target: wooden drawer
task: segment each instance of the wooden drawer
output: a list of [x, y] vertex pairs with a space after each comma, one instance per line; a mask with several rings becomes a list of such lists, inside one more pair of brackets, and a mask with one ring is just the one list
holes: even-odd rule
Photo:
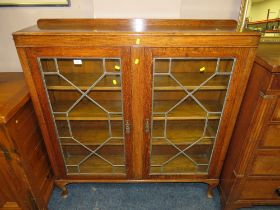
[[280, 150], [267, 150], [263, 151], [261, 150], [259, 151], [258, 151], [253, 162], [250, 175], [263, 175], [280, 176]]
[[270, 124], [265, 128], [263, 136], [261, 140], [260, 141], [260, 147], [280, 147], [280, 124]]
[[276, 179], [272, 180], [268, 178], [263, 178], [265, 179], [247, 179], [244, 184], [243, 189], [240, 196], [242, 200], [243, 199], [257, 199], [266, 200], [264, 199], [271, 200], [279, 200], [280, 202], [280, 197], [276, 192], [276, 190], [280, 188], [280, 179]]
[[[272, 117], [272, 121], [279, 121], [280, 123], [280, 98], [279, 100], [278, 98], [277, 103], [274, 110]], [[278, 135], [279, 137], [279, 134]]]

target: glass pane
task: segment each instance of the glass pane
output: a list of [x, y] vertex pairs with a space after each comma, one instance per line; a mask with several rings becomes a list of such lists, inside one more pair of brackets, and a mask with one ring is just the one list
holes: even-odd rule
[[63, 154], [64, 156], [66, 165], [79, 165], [81, 161], [89, 155], [91, 154], [91, 151], [87, 149], [81, 145], [77, 144], [72, 138], [72, 140], [68, 140], [72, 142], [72, 145], [62, 145]]
[[223, 91], [217, 90], [198, 90], [198, 91], [194, 93], [194, 97], [198, 100], [201, 105], [205, 109], [209, 112], [221, 112], [223, 108], [224, 103], [226, 94], [226, 90], [221, 90]]
[[174, 108], [169, 112], [168, 113], [168, 118], [170, 119], [174, 118], [178, 119], [181, 118], [186, 119], [190, 119], [194, 118], [197, 119], [202, 118], [202, 119], [206, 118], [207, 114], [207, 113], [200, 104], [195, 101], [194, 98], [190, 97], [187, 97], [186, 99], [182, 101]]
[[161, 166], [166, 162], [176, 155], [178, 152], [178, 150], [176, 148], [169, 144], [169, 142], [165, 139], [157, 139], [157, 141], [154, 141], [153, 139], [153, 143], [152, 148], [153, 148], [151, 156], [151, 164], [157, 166]]
[[56, 125], [58, 133], [58, 136], [61, 137], [71, 137], [70, 131], [70, 127], [68, 123], [68, 121], [64, 120], [56, 120]]
[[121, 67], [120, 60], [118, 59], [106, 59], [105, 62], [105, 67], [107, 72], [119, 72], [121, 71]]
[[45, 75], [45, 81], [48, 88], [48, 90], [59, 90], [63, 87], [65, 87], [65, 90], [73, 90], [74, 88], [71, 84], [61, 77], [59, 75], [55, 74], [56, 75]]
[[232, 72], [234, 63], [235, 61], [235, 59], [229, 58], [227, 59], [220, 59], [218, 71], [221, 72]]
[[121, 64], [120, 59], [116, 58], [49, 58], [47, 59], [40, 59], [42, 72], [44, 79], [50, 103], [53, 113], [59, 141], [62, 149], [67, 171], [70, 174], [102, 174], [106, 173], [111, 174], [126, 174], [125, 157], [125, 148], [123, 130], [123, 120], [121, 70]]
[[154, 100], [153, 109], [155, 113], [163, 113], [171, 111], [179, 102], [187, 96], [186, 92], [182, 90], [177, 90], [179, 91], [154, 91]]
[[57, 59], [58, 69], [61, 77], [65, 78], [67, 80], [75, 86], [79, 87], [82, 91], [87, 89], [92, 85], [99, 81], [104, 73], [103, 64], [103, 59], [83, 59], [79, 58], [71, 59], [65, 58], [63, 59]]
[[155, 73], [167, 73], [169, 72], [170, 64], [170, 60], [168, 59], [157, 59], [157, 62], [155, 64]]
[[212, 76], [211, 77], [211, 78], [204, 83], [203, 84], [201, 88], [200, 86], [200, 89], [211, 90], [225, 90], [227, 89], [230, 77], [230, 75], [220, 75], [216, 74]]
[[154, 120], [153, 123], [152, 127], [153, 127], [152, 137], [164, 137], [165, 135], [165, 120]]
[[188, 157], [182, 154], [181, 154], [172, 159], [164, 165], [164, 170], [163, 168], [164, 173], [183, 173], [187, 171], [191, 172], [195, 172], [196, 170], [196, 164], [191, 161]]
[[153, 90], [152, 132], [150, 168], [150, 174], [186, 174], [207, 173], [213, 148], [217, 134], [221, 117], [232, 70], [234, 65], [235, 59], [231, 58], [199, 58], [195, 59], [187, 58], [174, 58], [158, 59], [154, 59]]
[[52, 108], [53, 112], [68, 112], [70, 109], [78, 99], [80, 99], [82, 95], [78, 91], [74, 90], [75, 91], [61, 90], [49, 90], [48, 93], [49, 98]]
[[[116, 138], [112, 142], [109, 140], [107, 144], [103, 146], [98, 150], [95, 152], [101, 156], [113, 165], [123, 165], [124, 167], [124, 151], [122, 139], [121, 141], [120, 139], [118, 143]], [[111, 144], [114, 142], [115, 142], [115, 144]]]
[[121, 80], [120, 75], [105, 75], [105, 76], [101, 78], [98, 82], [92, 89], [93, 90], [120, 90], [121, 88]]
[[171, 73], [181, 85], [185, 86], [190, 91], [196, 88], [200, 85], [207, 79], [211, 77], [215, 72], [217, 67], [217, 63], [218, 59], [172, 59], [171, 66]]
[[166, 133], [166, 137], [175, 144], [187, 144], [191, 143], [200, 138], [204, 134], [205, 120], [167, 120]]
[[84, 120], [84, 121], [71, 120], [70, 123], [72, 131], [72, 136], [77, 140], [83, 144], [86, 145], [100, 145], [110, 137], [109, 122], [107, 121], [88, 121]]
[[215, 120], [210, 119], [212, 120], [209, 119], [207, 123], [206, 132], [206, 136], [212, 137], [216, 137], [218, 129], [219, 123], [219, 119], [213, 119]]
[[101, 157], [97, 155], [94, 154], [91, 156], [82, 163], [80, 165], [80, 173], [88, 174], [103, 173], [108, 174], [113, 173], [113, 167], [111, 164]]
[[72, 174], [79, 173], [79, 170], [77, 166], [67, 166], [67, 173], [69, 174], [71, 174], [74, 173]]
[[57, 72], [55, 61], [54, 59], [49, 59], [45, 58], [47, 59], [41, 59], [41, 63], [40, 61], [41, 67], [43, 72]]
[[107, 111], [107, 112], [120, 113], [122, 112], [122, 95], [121, 90], [117, 91], [111, 91], [107, 90], [109, 91], [90, 91], [88, 95], [91, 99], [92, 99]]
[[83, 97], [80, 101], [73, 106], [72, 105], [72, 109], [69, 110], [69, 114], [70, 119], [78, 119], [80, 118], [90, 120], [97, 119], [102, 119], [106, 120], [108, 117], [108, 115], [106, 109], [105, 109], [96, 102], [92, 101], [89, 99], [85, 97]]
[[207, 165], [210, 159], [212, 148], [213, 148], [214, 138], [203, 138], [200, 140], [195, 144], [191, 146], [187, 149], [185, 151], [186, 154], [199, 165]]

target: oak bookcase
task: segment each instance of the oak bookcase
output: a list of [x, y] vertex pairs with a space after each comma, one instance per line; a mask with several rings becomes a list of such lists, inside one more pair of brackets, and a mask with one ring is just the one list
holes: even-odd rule
[[240, 105], [254, 59], [259, 40], [259, 34], [254, 32], [236, 32], [236, 21], [228, 20], [155, 20], [133, 19], [41, 19], [36, 25], [14, 33], [14, 39], [39, 120], [56, 179], [56, 183], [67, 195], [66, 184], [74, 182], [204, 182], [209, 184], [208, 194], [211, 198], [212, 189], [218, 184], [220, 173]]

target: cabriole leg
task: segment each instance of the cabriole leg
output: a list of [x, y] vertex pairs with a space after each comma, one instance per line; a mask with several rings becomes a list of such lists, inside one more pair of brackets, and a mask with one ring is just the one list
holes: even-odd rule
[[214, 183], [216, 184], [208, 184], [207, 197], [209, 198], [213, 198], [213, 190], [216, 186], [217, 187], [218, 184]]
[[61, 197], [66, 198], [68, 197], [68, 191], [66, 187], [67, 183], [66, 182], [56, 181], [55, 183], [58, 188], [60, 188], [62, 192], [61, 193]]

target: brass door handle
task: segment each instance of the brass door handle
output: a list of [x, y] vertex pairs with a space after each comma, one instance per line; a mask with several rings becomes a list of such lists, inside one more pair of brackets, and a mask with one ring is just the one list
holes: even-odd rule
[[145, 133], [149, 133], [150, 131], [150, 124], [149, 119], [146, 119], [145, 122]]
[[130, 134], [131, 130], [129, 121], [127, 120], [126, 119], [125, 126], [125, 132], [126, 134]]

